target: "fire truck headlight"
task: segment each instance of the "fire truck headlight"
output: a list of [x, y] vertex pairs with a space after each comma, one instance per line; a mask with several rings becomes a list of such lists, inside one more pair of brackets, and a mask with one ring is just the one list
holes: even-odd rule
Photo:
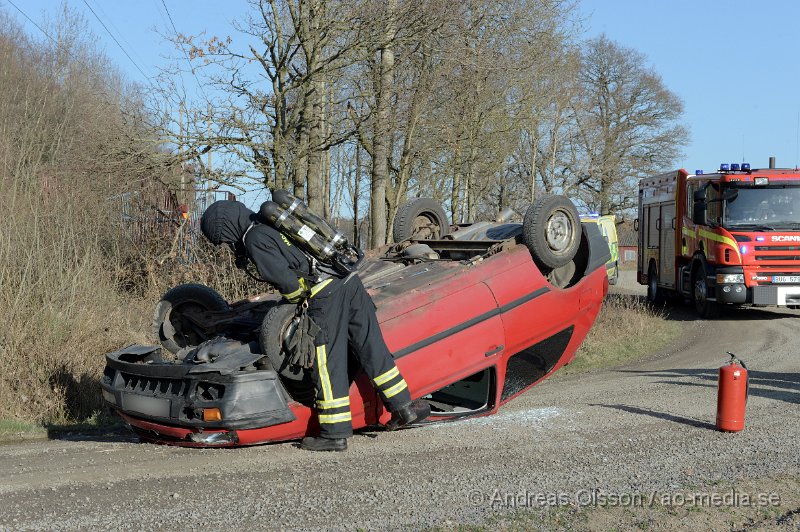
[[716, 274], [716, 280], [717, 284], [740, 284], [744, 283], [744, 275], [740, 273], [738, 274]]

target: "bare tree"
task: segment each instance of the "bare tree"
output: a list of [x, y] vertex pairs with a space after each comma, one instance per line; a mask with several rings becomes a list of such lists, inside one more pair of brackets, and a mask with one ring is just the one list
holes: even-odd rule
[[[202, 108], [196, 122], [188, 124], [176, 140], [188, 158], [194, 158], [202, 168], [198, 155], [211, 150], [221, 153], [221, 159], [234, 162], [227, 173], [213, 175], [216, 180], [229, 182], [255, 173], [263, 184], [270, 188], [292, 188], [296, 196], [307, 198], [312, 209], [323, 212], [329, 201], [326, 182], [330, 161], [327, 150], [350, 135], [328, 121], [338, 115], [329, 113], [328, 80], [350, 59], [352, 50], [360, 44], [361, 34], [359, 8], [341, 0], [249, 0], [253, 8], [245, 20], [234, 22], [238, 38], [213, 36], [205, 39], [179, 34], [174, 40], [182, 50], [186, 50], [196, 74], [209, 87], [205, 92], [213, 111], [209, 117]], [[169, 97], [179, 105], [188, 105], [179, 90], [173, 89]], [[170, 131], [177, 129], [173, 122]]]
[[387, 239], [387, 218], [384, 214], [386, 210], [388, 171], [390, 148], [390, 137], [392, 133], [389, 122], [390, 99], [394, 90], [394, 80], [395, 58], [394, 52], [397, 18], [397, 0], [388, 0], [386, 4], [385, 28], [378, 49], [380, 57], [377, 64], [373, 132], [372, 151], [371, 214], [370, 246], [374, 248], [383, 245]]
[[583, 52], [580, 79], [582, 94], [581, 100], [572, 109], [576, 130], [572, 142], [576, 155], [570, 163], [570, 170], [584, 195], [583, 200], [604, 214], [632, 208], [637, 197], [632, 192], [638, 179], [668, 167], [679, 156], [681, 148], [688, 142], [688, 131], [678, 121], [684, 109], [679, 98], [665, 87], [661, 77], [645, 64], [645, 58], [641, 53], [613, 42], [602, 36], [588, 42]]

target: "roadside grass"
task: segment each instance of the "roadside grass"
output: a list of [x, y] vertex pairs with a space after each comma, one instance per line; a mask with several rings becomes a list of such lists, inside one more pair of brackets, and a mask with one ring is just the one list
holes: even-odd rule
[[595, 323], [577, 353], [574, 361], [561, 371], [565, 374], [584, 372], [595, 369], [622, 365], [642, 358], [666, 346], [676, 338], [680, 332], [680, 325], [676, 322], [666, 320], [664, 310], [651, 307], [642, 296], [618, 294], [609, 294], [606, 298]]
[[89, 417], [79, 422], [66, 421], [62, 423], [42, 424], [22, 420], [15, 418], [6, 418], [0, 419], [0, 443], [11, 443], [17, 441], [50, 438], [56, 438], [73, 433], [90, 434], [97, 434], [116, 433], [124, 429], [124, 424], [120, 418], [100, 410]]
[[0, 419], [0, 442], [4, 442], [22, 440], [43, 438], [47, 436], [47, 429], [41, 425], [17, 419]]

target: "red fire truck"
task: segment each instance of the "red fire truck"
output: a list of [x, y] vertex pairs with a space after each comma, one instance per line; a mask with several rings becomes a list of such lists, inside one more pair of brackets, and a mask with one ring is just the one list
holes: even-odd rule
[[693, 175], [682, 169], [644, 179], [640, 182], [638, 227], [639, 252], [637, 280], [647, 286], [647, 298], [659, 305], [668, 296], [691, 299], [701, 317], [710, 318], [717, 316], [724, 305], [783, 306], [800, 309], [800, 169], [751, 169], [749, 164], [721, 164], [719, 171], [708, 175], [698, 171]]

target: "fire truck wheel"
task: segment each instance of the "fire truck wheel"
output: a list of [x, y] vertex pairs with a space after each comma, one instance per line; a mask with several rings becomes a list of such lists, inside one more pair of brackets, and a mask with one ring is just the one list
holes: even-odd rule
[[152, 327], [153, 333], [159, 340], [162, 346], [170, 352], [175, 353], [186, 347], [192, 347], [198, 345], [209, 338], [208, 333], [194, 321], [190, 317], [192, 313], [208, 311], [223, 311], [231, 308], [222, 296], [214, 290], [201, 284], [183, 284], [175, 287], [166, 292], [156, 306]]
[[695, 268], [693, 276], [693, 299], [696, 310], [700, 317], [706, 319], [712, 319], [718, 317], [720, 313], [720, 306], [717, 302], [708, 300], [708, 295], [709, 289], [706, 281], [705, 268], [701, 265]]
[[648, 273], [647, 298], [648, 302], [653, 305], [659, 307], [664, 305], [665, 299], [663, 292], [658, 286], [658, 272], [655, 263], [651, 262]]
[[526, 212], [523, 223], [523, 235], [524, 241], [539, 269], [546, 274], [553, 270], [569, 263], [575, 256], [580, 246], [582, 230], [577, 209], [569, 199], [563, 196], [544, 196], [535, 201]]
[[400, 242], [411, 238], [419, 240], [432, 239], [440, 239], [449, 233], [450, 227], [446, 213], [440, 204], [431, 198], [417, 198], [409, 201], [400, 207], [396, 213], [393, 225], [393, 237], [395, 242]]

